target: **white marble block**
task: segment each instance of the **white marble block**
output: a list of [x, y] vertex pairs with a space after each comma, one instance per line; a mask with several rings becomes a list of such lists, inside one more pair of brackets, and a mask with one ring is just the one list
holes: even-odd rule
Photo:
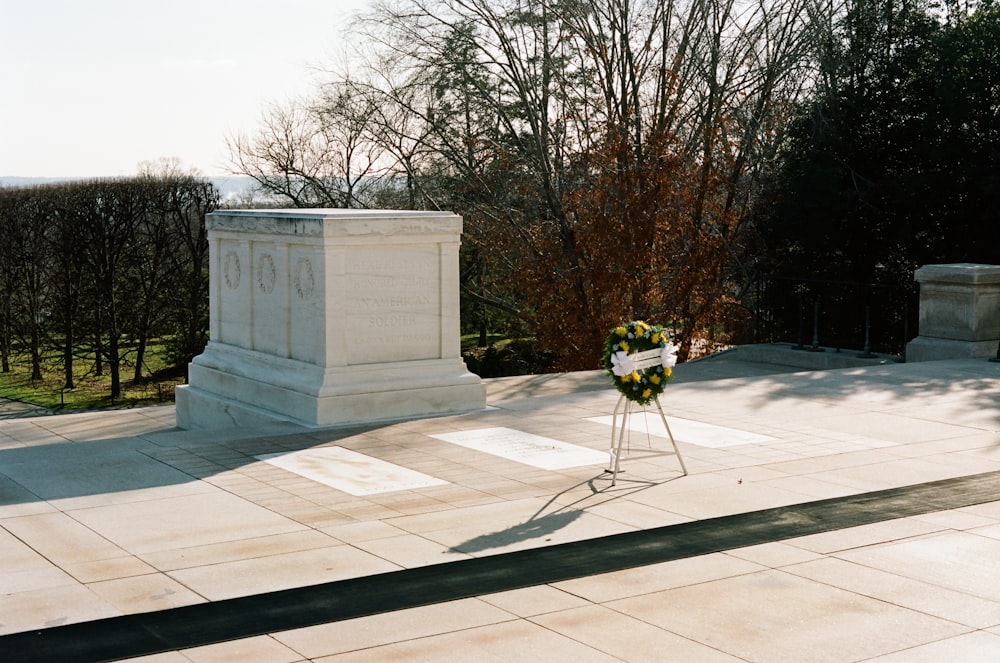
[[962, 263], [952, 264], [926, 265], [915, 271], [915, 279], [920, 286], [919, 336], [908, 343], [906, 349], [907, 362], [946, 359], [985, 357], [995, 357], [1000, 336], [1000, 266]]
[[285, 420], [316, 426], [468, 411], [485, 407], [485, 389], [479, 377], [468, 372], [460, 353], [459, 308], [459, 252], [462, 218], [450, 213], [369, 210], [305, 209], [220, 211], [207, 216], [210, 251], [210, 343], [189, 367], [189, 385], [177, 390], [177, 423], [180, 428], [216, 428]]

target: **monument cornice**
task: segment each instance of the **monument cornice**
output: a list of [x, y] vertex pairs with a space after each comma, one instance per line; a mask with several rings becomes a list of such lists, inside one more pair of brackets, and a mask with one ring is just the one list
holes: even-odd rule
[[330, 209], [276, 209], [272, 210], [222, 210], [208, 214], [205, 221], [208, 230], [223, 232], [320, 237], [411, 236], [422, 236], [442, 234], [456, 235], [462, 232], [462, 219], [458, 214], [424, 211]]

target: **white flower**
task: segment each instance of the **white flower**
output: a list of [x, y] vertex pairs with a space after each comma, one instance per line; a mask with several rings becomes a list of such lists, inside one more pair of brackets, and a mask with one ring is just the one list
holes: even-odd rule
[[661, 355], [662, 366], [665, 368], [671, 368], [676, 365], [677, 361], [676, 353], [679, 349], [679, 347], [669, 342], [667, 345], [663, 347]]
[[635, 369], [634, 361], [630, 359], [627, 353], [623, 351], [618, 351], [611, 356], [612, 368], [613, 374], [619, 377], [623, 377], [632, 373]]

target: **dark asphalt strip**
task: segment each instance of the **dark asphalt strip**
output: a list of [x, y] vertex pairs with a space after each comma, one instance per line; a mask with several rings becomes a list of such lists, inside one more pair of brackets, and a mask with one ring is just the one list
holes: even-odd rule
[[91, 662], [108, 661], [193, 647], [515, 589], [534, 586], [895, 519], [1000, 500], [1000, 472], [993, 472], [680, 524], [581, 541], [440, 564], [286, 590], [147, 613], [134, 614], [0, 636], [0, 661], [9, 662]]

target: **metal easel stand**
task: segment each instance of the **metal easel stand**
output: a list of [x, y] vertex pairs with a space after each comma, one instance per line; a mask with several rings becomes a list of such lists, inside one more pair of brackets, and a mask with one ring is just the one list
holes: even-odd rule
[[[628, 426], [628, 421], [632, 412], [633, 402], [621, 395], [615, 407], [612, 424], [610, 456], [610, 467], [607, 471], [612, 473], [612, 486], [616, 486], [616, 480], [620, 467], [620, 461], [622, 448]], [[657, 397], [653, 399], [654, 403], [666, 430], [674, 450], [672, 455], [676, 456], [685, 477], [688, 472]], [[616, 427], [620, 410], [622, 414], [621, 428]], [[626, 405], [622, 411], [623, 400]]]

